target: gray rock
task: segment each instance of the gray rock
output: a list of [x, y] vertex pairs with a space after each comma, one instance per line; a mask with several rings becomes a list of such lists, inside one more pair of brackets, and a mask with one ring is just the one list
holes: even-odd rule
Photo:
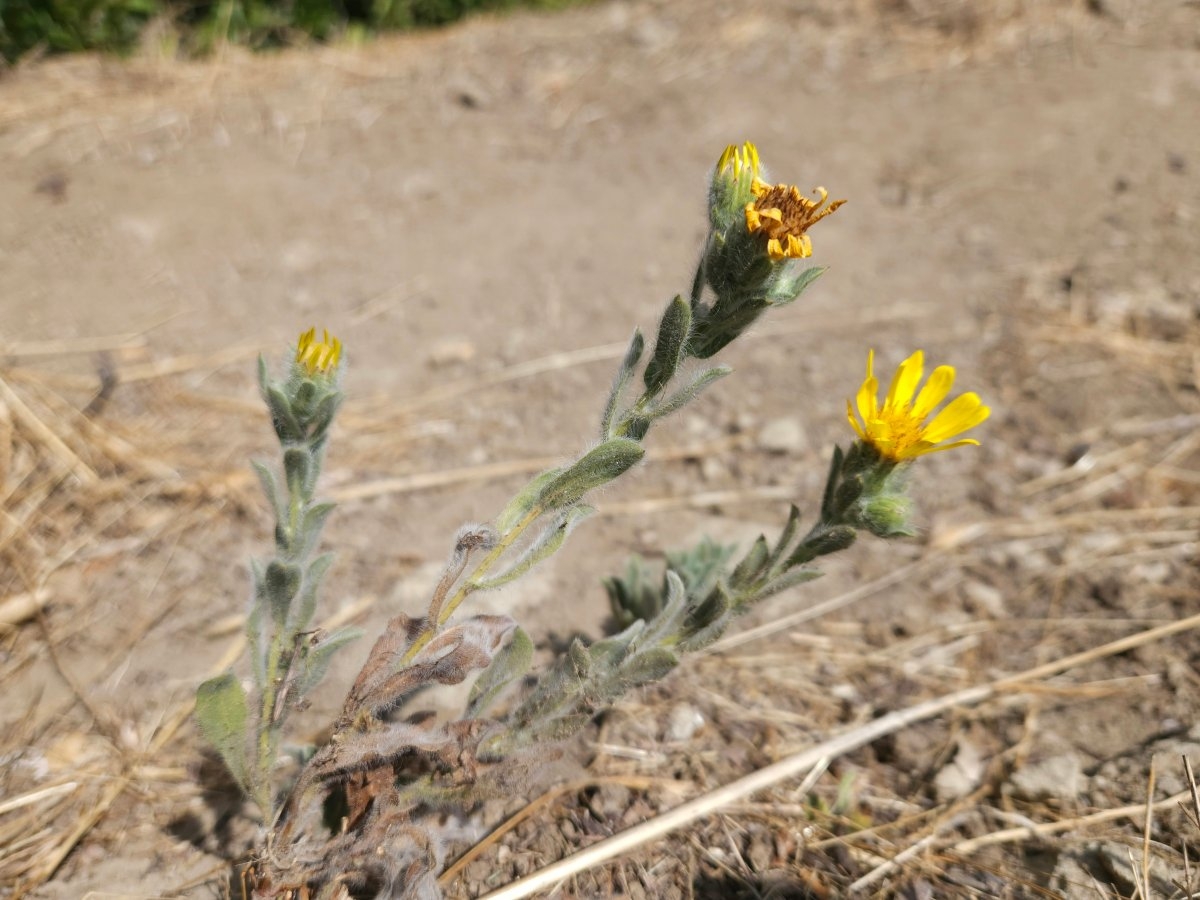
[[702, 714], [689, 703], [678, 703], [672, 709], [668, 718], [665, 740], [672, 742], [680, 742], [689, 740], [705, 725], [705, 720]]
[[1055, 799], [1065, 801], [1073, 801], [1078, 797], [1083, 778], [1083, 767], [1081, 758], [1075, 752], [1067, 752], [1028, 764], [1013, 774], [1010, 782], [1014, 795], [1029, 800]]
[[[1142, 863], [1141, 848], [1134, 849], [1122, 843], [1104, 841], [1095, 845], [1095, 850], [1105, 871], [1112, 879], [1116, 887], [1129, 896], [1133, 896], [1142, 875]], [[1183, 876], [1182, 867], [1177, 871], [1161, 859], [1151, 855], [1148, 868], [1150, 883], [1147, 887], [1150, 897], [1167, 897], [1176, 895], [1173, 886], [1173, 881]]]
[[954, 758], [942, 768], [934, 778], [934, 787], [939, 802], [948, 802], [965, 796], [977, 787], [983, 776], [985, 769], [985, 760], [979, 749], [972, 743], [960, 739]]
[[1085, 900], [1093, 900], [1101, 895], [1097, 892], [1099, 881], [1077, 852], [1064, 852], [1059, 856], [1047, 886], [1067, 900]]
[[794, 454], [803, 451], [806, 446], [805, 432], [801, 423], [797, 418], [787, 417], [773, 420], [764, 425], [759, 433], [759, 443], [762, 448], [774, 453], [787, 454]]

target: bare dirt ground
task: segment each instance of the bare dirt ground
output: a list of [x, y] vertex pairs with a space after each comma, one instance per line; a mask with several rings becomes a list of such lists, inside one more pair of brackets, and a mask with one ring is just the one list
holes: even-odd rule
[[[209, 63], [75, 58], [32, 63], [0, 77], [0, 555], [0, 893], [52, 898], [220, 896], [227, 859], [246, 849], [251, 825], [220, 795], [187, 712], [195, 684], [228, 662], [248, 593], [248, 561], [270, 538], [246, 458], [271, 453], [270, 430], [254, 396], [253, 355], [280, 352], [309, 324], [330, 326], [348, 346], [347, 403], [329, 459], [326, 490], [342, 503], [326, 534], [338, 556], [325, 611], [374, 629], [397, 610], [418, 611], [460, 523], [489, 519], [526, 476], [588, 445], [623, 341], [687, 284], [703, 232], [704, 179], [725, 143], [754, 139], [775, 176], [850, 199], [813, 237], [825, 278], [724, 357], [738, 372], [652, 440], [650, 462], [602, 499], [602, 514], [540, 575], [496, 600], [546, 643], [603, 632], [608, 608], [598, 578], [704, 535], [744, 543], [781, 525], [788, 497], [811, 509], [870, 346], [887, 369], [919, 346], [993, 405], [980, 448], [922, 459], [916, 479], [923, 535], [891, 544], [866, 539], [829, 566], [827, 578], [772, 601], [732, 633], [747, 632], [608, 714], [573, 750], [590, 782], [545, 800], [446, 886], [452, 897], [478, 896], [586, 845], [831, 735], [922, 700], [1067, 659], [983, 705], [961, 707], [832, 761], [806, 785], [792, 779], [568, 882], [556, 896], [769, 897], [1036, 897], [1183, 897], [1195, 890], [1200, 831], [1177, 809], [1185, 755], [1200, 765], [1197, 527], [1200, 523], [1200, 6], [1182, 2], [711, 2], [599, 3], [558, 15], [478, 19], [444, 32], [254, 58], [232, 50]], [[316, 736], [361, 656], [349, 651], [304, 721]], [[794, 615], [819, 603], [831, 611], [804, 622]], [[1130, 635], [1129, 645], [1070, 659]]]

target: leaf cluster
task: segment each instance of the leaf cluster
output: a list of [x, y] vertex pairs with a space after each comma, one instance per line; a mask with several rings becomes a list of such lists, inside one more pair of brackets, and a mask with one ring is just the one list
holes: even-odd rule
[[357, 628], [341, 628], [329, 633], [312, 628], [321, 586], [333, 560], [332, 554], [313, 555], [333, 505], [316, 499], [315, 492], [329, 430], [343, 397], [334, 378], [308, 375], [301, 366], [293, 365], [286, 379], [273, 380], [260, 359], [259, 382], [282, 452], [282, 483], [267, 464], [253, 464], [275, 519], [275, 555], [266, 561], [252, 560], [253, 589], [246, 627], [251, 676], [250, 693], [231, 671], [204, 682], [197, 693], [196, 715], [204, 736], [215, 746], [243, 790], [253, 798], [268, 820], [275, 811], [274, 765], [288, 713], [303, 706], [306, 697], [323, 678], [335, 653], [362, 635]]

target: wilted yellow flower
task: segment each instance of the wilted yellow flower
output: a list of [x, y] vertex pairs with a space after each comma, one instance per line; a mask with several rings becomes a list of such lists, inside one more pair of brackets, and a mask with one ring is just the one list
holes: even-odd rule
[[310, 376], [318, 372], [325, 374], [337, 368], [342, 352], [342, 344], [336, 337], [331, 339], [327, 330], [323, 330], [322, 341], [316, 341], [315, 327], [300, 335], [297, 346], [296, 362], [304, 366]]
[[784, 184], [770, 185], [755, 177], [750, 188], [756, 199], [745, 206], [746, 227], [750, 233], [764, 232], [768, 237], [767, 250], [772, 261], [787, 258], [806, 258], [812, 255], [812, 245], [806, 230], [844, 204], [845, 200], [828, 201], [828, 193], [822, 186], [814, 189], [819, 198], [814, 201], [801, 194], [797, 187]]
[[878, 382], [873, 372], [873, 349], [868, 356], [866, 377], [857, 395], [857, 408], [862, 421], [856, 420], [851, 402], [847, 401], [848, 419], [861, 440], [875, 449], [883, 457], [898, 463], [927, 453], [978, 444], [976, 440], [964, 439], [948, 443], [944, 442], [976, 426], [988, 418], [990, 411], [975, 392], [962, 394], [947, 405], [929, 423], [924, 421], [951, 391], [956, 371], [950, 366], [938, 366], [918, 394], [915, 390], [923, 375], [923, 353], [919, 350], [899, 365], [882, 407], [878, 403]]

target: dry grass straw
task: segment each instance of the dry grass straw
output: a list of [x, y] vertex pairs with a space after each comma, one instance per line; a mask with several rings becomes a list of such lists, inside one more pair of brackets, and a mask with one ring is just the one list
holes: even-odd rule
[[[85, 619], [88, 598], [56, 594], [56, 577], [72, 566], [113, 553], [139, 550], [163, 530], [142, 528], [141, 508], [156, 496], [184, 494], [174, 468], [164, 462], [146, 436], [79, 413], [84, 401], [68, 401], [30, 370], [10, 369], [0, 372], [0, 391], [12, 425], [0, 430], [5, 467], [0, 485], [3, 512], [0, 527], [0, 632], [8, 632], [6, 660], [0, 676], [10, 699], [24, 695], [30, 705], [24, 723], [7, 731], [0, 753], [7, 761], [0, 784], [8, 798], [0, 808], [0, 882], [20, 896], [47, 880], [71, 851], [136, 778], [130, 755], [121, 751], [121, 737], [106, 711], [93, 705], [90, 690], [79, 684], [59, 657], [59, 648], [70, 627], [57, 627], [68, 608]], [[46, 708], [35, 685], [14, 683], [44, 651], [71, 696]], [[11, 357], [50, 356], [109, 348], [110, 340], [7, 347]], [[154, 622], [134, 622], [108, 665], [110, 673]], [[29, 778], [19, 775], [19, 764], [51, 770], [52, 783], [21, 792]], [[87, 711], [86, 724], [62, 719], [77, 704]], [[57, 604], [54, 625], [44, 611], [48, 604]], [[148, 759], [162, 744], [150, 744]]]
[[[1200, 794], [1190, 760], [1184, 755], [1182, 762], [1189, 788], [1187, 793], [1191, 803], [1190, 810], [1182, 800], [1180, 806], [1184, 809], [1194, 835], [1200, 835]], [[1182, 847], [1184, 877], [1183, 884], [1186, 895], [1190, 897], [1200, 892], [1200, 874], [1193, 871], [1191, 858], [1188, 849], [1188, 841], [1184, 837], [1181, 841]]]

